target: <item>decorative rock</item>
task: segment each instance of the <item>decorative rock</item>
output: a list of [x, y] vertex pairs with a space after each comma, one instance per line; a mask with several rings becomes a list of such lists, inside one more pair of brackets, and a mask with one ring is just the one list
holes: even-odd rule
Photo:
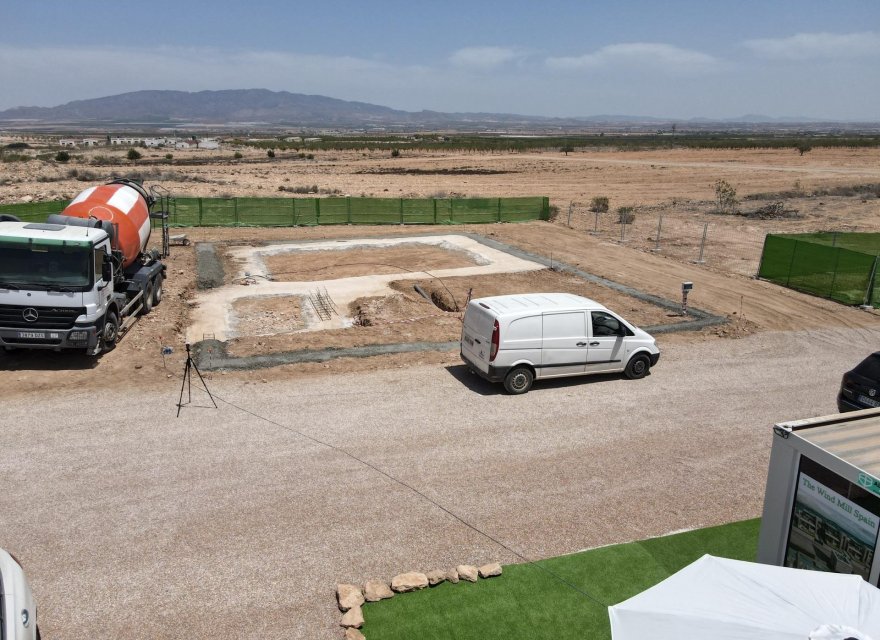
[[390, 598], [395, 595], [384, 581], [374, 580], [366, 582], [364, 589], [364, 594], [366, 602], [375, 602], [384, 599]]
[[453, 584], [457, 584], [459, 581], [459, 577], [458, 573], [455, 569], [451, 569], [446, 572], [446, 580]]
[[347, 628], [345, 632], [344, 640], [366, 640], [364, 635], [357, 629], [353, 628]]
[[427, 578], [430, 586], [434, 586], [446, 580], [446, 572], [442, 570], [433, 570], [426, 573]]
[[460, 579], [465, 580], [472, 582], [477, 582], [478, 578], [478, 571], [477, 567], [470, 565], [457, 565], [456, 570]]
[[427, 575], [417, 572], [410, 572], [396, 576], [392, 579], [391, 588], [394, 592], [403, 593], [425, 588], [429, 585]]
[[487, 578], [502, 575], [502, 566], [498, 563], [491, 563], [479, 567], [479, 576], [484, 579]]
[[337, 584], [337, 595], [338, 605], [341, 611], [345, 612], [355, 607], [358, 607], [363, 604], [365, 600], [360, 588], [358, 586], [349, 584]]
[[340, 623], [341, 627], [354, 628], [360, 628], [364, 623], [364, 619], [361, 608], [360, 606], [355, 606], [350, 609], [344, 614]]

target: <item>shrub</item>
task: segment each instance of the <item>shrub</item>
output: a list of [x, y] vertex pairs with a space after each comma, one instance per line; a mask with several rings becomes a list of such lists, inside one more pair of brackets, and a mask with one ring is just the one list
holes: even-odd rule
[[574, 152], [574, 147], [570, 145], [565, 145], [560, 148], [560, 151], [564, 153], [567, 156], [569, 152]]
[[275, 158], [275, 152], [273, 149], [269, 149], [267, 152], [267, 156], [270, 158]]
[[309, 160], [314, 160], [315, 157], [314, 154], [310, 153], [305, 157]]
[[719, 179], [715, 183], [715, 188], [717, 211], [723, 213], [735, 213], [738, 203], [736, 196], [736, 190], [728, 181]]
[[236, 151], [233, 156], [234, 159], [241, 159], [243, 158], [243, 154], [237, 151]]
[[796, 150], [798, 151], [800, 156], [805, 155], [803, 154], [812, 150], [812, 146], [808, 143], [804, 141], [799, 141], [795, 146]]
[[5, 146], [5, 149], [10, 150], [16, 150], [29, 149], [31, 148], [29, 144], [24, 142], [13, 142], [15, 143], [10, 143]]
[[633, 224], [635, 217], [634, 208], [630, 206], [625, 206], [617, 208], [618, 218], [618, 222], [621, 224]]
[[132, 147], [128, 152], [126, 157], [130, 161], [134, 162], [142, 158], [142, 154]]
[[589, 210], [593, 212], [604, 213], [609, 210], [609, 198], [602, 196], [598, 196], [592, 198]]
[[164, 157], [165, 157], [165, 159], [170, 161], [171, 160], [173, 159], [173, 154], [169, 153], [166, 153]]
[[69, 152], [63, 150], [58, 152], [55, 156], [56, 161], [61, 163], [65, 163], [69, 161], [71, 156], [70, 156]]
[[391, 156], [396, 158], [400, 156], [400, 152], [399, 149], [393, 149], [391, 152]]

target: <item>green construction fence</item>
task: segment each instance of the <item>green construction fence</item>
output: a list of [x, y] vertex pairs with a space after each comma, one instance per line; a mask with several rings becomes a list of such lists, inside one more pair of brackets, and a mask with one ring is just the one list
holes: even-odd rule
[[880, 306], [880, 278], [878, 272], [878, 255], [880, 251], [880, 234], [838, 233], [816, 233], [808, 234], [767, 235], [765, 241], [758, 273], [758, 277], [787, 287], [846, 304]]
[[[549, 197], [531, 197], [439, 199], [334, 197], [328, 198], [191, 198], [181, 197], [172, 199], [168, 205], [170, 225], [182, 227], [199, 226], [287, 226], [353, 224], [444, 224], [510, 222], [550, 219]], [[48, 214], [61, 212], [68, 201], [0, 205], [0, 213], [8, 213], [27, 221], [43, 221]]]

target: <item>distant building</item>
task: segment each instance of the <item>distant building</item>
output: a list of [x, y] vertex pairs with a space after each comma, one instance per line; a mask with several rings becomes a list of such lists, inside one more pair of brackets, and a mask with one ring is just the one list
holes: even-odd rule
[[198, 148], [198, 141], [190, 139], [177, 140], [174, 146], [177, 149], [194, 149]]
[[84, 138], [82, 141], [82, 147], [95, 147], [101, 145], [101, 140], [96, 138]]
[[63, 147], [70, 147], [75, 148], [77, 145], [76, 141], [72, 139], [60, 139], [59, 144]]
[[220, 148], [220, 143], [217, 139], [207, 138], [206, 139], [198, 140], [197, 143], [198, 148], [201, 149], [215, 150]]

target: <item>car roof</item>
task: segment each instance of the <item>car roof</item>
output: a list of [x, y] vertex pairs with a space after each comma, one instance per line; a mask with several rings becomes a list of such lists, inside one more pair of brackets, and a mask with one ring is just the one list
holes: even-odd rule
[[517, 314], [529, 311], [561, 311], [581, 310], [587, 308], [593, 310], [607, 310], [607, 308], [595, 301], [584, 297], [566, 293], [525, 293], [518, 294], [495, 296], [473, 299], [471, 302], [489, 309], [499, 315]]

